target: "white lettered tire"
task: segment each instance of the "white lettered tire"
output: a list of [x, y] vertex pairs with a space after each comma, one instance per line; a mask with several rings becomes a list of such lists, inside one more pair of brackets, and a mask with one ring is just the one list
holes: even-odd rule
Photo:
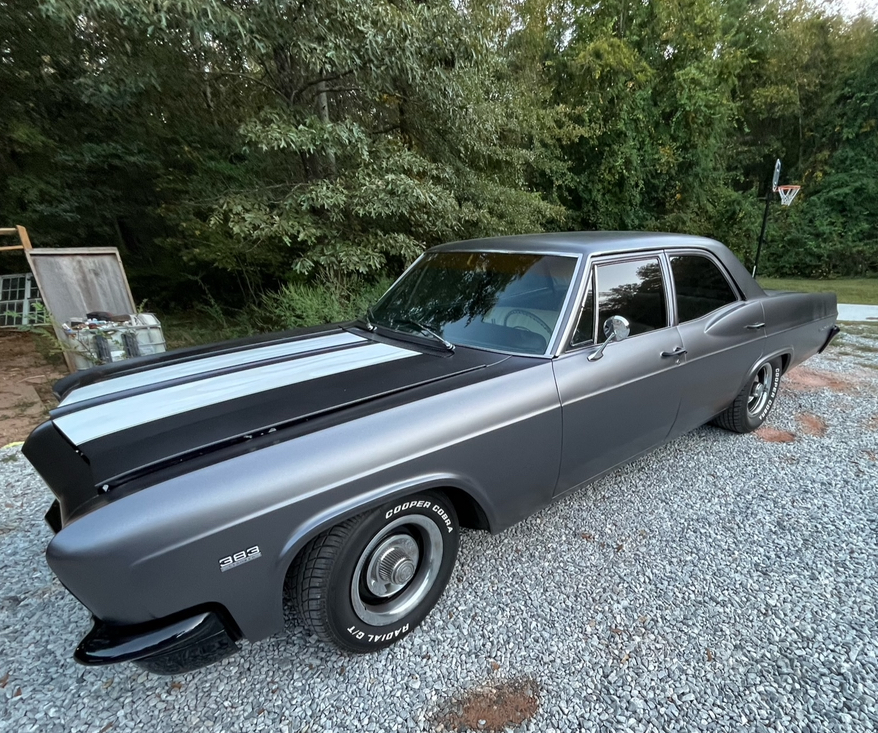
[[321, 639], [347, 650], [360, 653], [378, 650], [402, 639], [420, 624], [441, 596], [453, 570], [459, 546], [459, 526], [453, 506], [441, 492], [429, 491], [405, 497], [340, 523], [313, 539], [297, 557], [288, 577], [289, 593], [295, 599], [300, 619]]
[[746, 433], [757, 429], [763, 424], [776, 400], [782, 372], [782, 362], [780, 357], [762, 362], [731, 405], [712, 421], [717, 425], [733, 432]]

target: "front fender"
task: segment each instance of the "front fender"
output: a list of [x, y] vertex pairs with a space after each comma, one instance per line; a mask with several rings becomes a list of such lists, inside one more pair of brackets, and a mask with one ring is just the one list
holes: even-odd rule
[[47, 553], [49, 564], [65, 585], [96, 617], [110, 624], [137, 624], [163, 618], [185, 609], [214, 603], [227, 610], [247, 639], [253, 642], [283, 629], [282, 587], [286, 573], [297, 552], [306, 542], [332, 524], [399, 496], [424, 489], [450, 487], [471, 497], [484, 511], [492, 532], [502, 530], [550, 502], [560, 460], [560, 409], [549, 362], [523, 372], [508, 374], [468, 388], [411, 403], [246, 453], [167, 480], [119, 498], [71, 523], [55, 536]]

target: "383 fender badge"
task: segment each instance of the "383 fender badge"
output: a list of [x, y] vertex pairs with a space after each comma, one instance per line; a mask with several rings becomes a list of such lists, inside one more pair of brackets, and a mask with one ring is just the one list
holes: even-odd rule
[[227, 556], [219, 560], [220, 571], [224, 572], [261, 557], [261, 552], [259, 546], [257, 545], [238, 552], [232, 555]]

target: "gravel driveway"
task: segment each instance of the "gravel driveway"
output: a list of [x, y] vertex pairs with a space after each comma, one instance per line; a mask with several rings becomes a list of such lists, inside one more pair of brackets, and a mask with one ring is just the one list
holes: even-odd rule
[[446, 593], [422, 627], [402, 643], [372, 656], [347, 656], [310, 639], [288, 618], [288, 634], [263, 641], [210, 668], [173, 678], [153, 676], [130, 665], [99, 669], [76, 666], [69, 655], [90, 624], [88, 615], [51, 575], [42, 556], [51, 534], [40, 518], [50, 502], [48, 492], [17, 450], [0, 451], [0, 731], [148, 731], [372, 731], [456, 729], [558, 731], [598, 730], [869, 731], [878, 728], [878, 344], [864, 331], [788, 376], [766, 431], [741, 437], [707, 426], [664, 447], [496, 537], [480, 532], [464, 533], [458, 567]]

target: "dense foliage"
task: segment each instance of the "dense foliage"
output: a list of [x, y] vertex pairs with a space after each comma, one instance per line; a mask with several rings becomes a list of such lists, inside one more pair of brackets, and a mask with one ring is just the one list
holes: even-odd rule
[[730, 244], [744, 260], [752, 259], [765, 189], [775, 157], [784, 159], [783, 181], [802, 183], [803, 191], [789, 210], [774, 206], [762, 268], [764, 274], [813, 276], [874, 274], [878, 268], [878, 26], [869, 18], [846, 20], [804, 0], [760, 3], [749, 0], [606, 0], [372, 0], [0, 0], [0, 225], [25, 224], [39, 246], [112, 245], [122, 249], [136, 292], [167, 303], [186, 304], [208, 296], [227, 304], [264, 303], [294, 324], [314, 313], [345, 312], [384, 277], [394, 276], [426, 246], [458, 238], [553, 229], [657, 229], [707, 234]]

